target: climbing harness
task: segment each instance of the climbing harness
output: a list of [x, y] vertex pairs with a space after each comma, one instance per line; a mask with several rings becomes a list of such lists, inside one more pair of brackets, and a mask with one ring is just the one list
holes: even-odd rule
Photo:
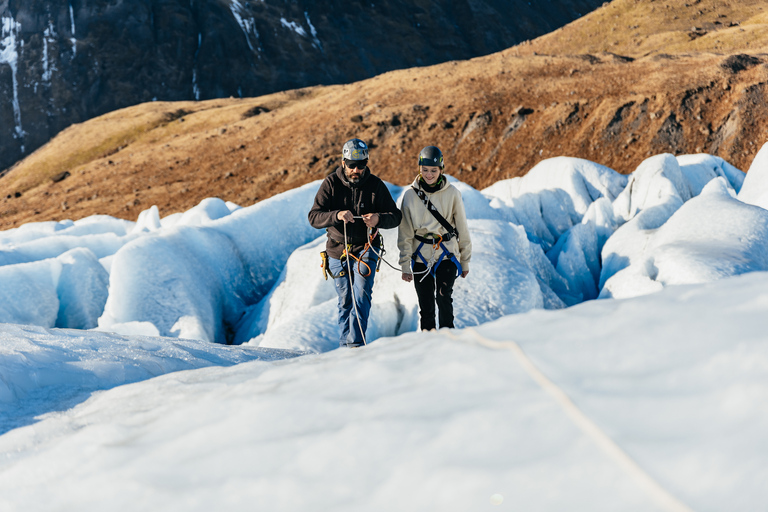
[[[419, 272], [424, 274], [420, 280], [421, 282], [426, 278], [427, 274], [431, 274], [434, 278], [441, 262], [445, 259], [453, 262], [456, 267], [457, 271], [456, 277], [460, 276], [463, 271], [462, 267], [458, 259], [445, 246], [443, 242], [451, 239], [450, 234], [444, 235], [439, 235], [430, 233], [427, 238], [417, 235], [413, 237], [420, 242], [412, 256], [411, 265], [411, 271], [415, 274], [413, 267], [414, 262], [416, 262], [418, 257], [426, 267], [425, 272]], [[429, 261], [422, 255], [421, 250], [425, 244], [431, 244], [432, 248], [432, 255]], [[440, 256], [437, 258], [438, 249], [440, 249]]]
[[[366, 242], [363, 248], [360, 252], [360, 256], [356, 256], [352, 251], [353, 244], [348, 242], [346, 236], [344, 242], [344, 250], [339, 259], [343, 261], [351, 259], [357, 262], [357, 269], [359, 274], [364, 277], [369, 277], [373, 271], [364, 260], [365, 255], [370, 248], [379, 258], [376, 269], [377, 273], [380, 269], [381, 255], [385, 254], [383, 240], [377, 229], [368, 228]], [[334, 279], [343, 278], [346, 274], [345, 269], [335, 275], [330, 269], [327, 251], [321, 251], [321, 266], [326, 281], [329, 276]], [[362, 266], [366, 266], [367, 272], [363, 273]], [[375, 249], [378, 245], [379, 250]], [[353, 217], [357, 219], [362, 217]]]
[[329, 275], [333, 279], [343, 278], [346, 274], [346, 270], [342, 270], [337, 274], [333, 274], [330, 268], [329, 264], [329, 260], [328, 256], [327, 251], [321, 251], [321, 259], [322, 261], [321, 266], [325, 280], [328, 280]]
[[[435, 277], [437, 269], [441, 262], [446, 258], [455, 264], [457, 271], [456, 277], [460, 276], [463, 272], [462, 266], [454, 254], [447, 250], [443, 242], [447, 242], [454, 238], [459, 239], [458, 230], [445, 219], [435, 206], [429, 199], [424, 191], [414, 186], [413, 185], [412, 189], [422, 201], [429, 212], [440, 224], [446, 230], [446, 234], [442, 235], [429, 233], [426, 238], [415, 234], [414, 238], [420, 243], [416, 250], [412, 256], [411, 267], [413, 273], [413, 263], [419, 258], [427, 268], [420, 281], [423, 281], [428, 273]], [[421, 253], [421, 249], [426, 244], [432, 244], [432, 256], [428, 262]], [[439, 258], [437, 256], [437, 248], [442, 249]]]
[[[383, 245], [383, 241], [378, 233], [378, 229], [374, 229], [373, 231], [369, 228], [365, 244], [358, 258], [352, 251], [352, 244], [347, 242], [346, 235], [345, 236], [345, 249], [341, 256], [341, 260], [347, 259], [347, 260], [351, 259], [357, 262], [357, 270], [360, 275], [367, 278], [372, 274], [372, 270], [368, 264], [363, 259], [370, 248], [373, 248], [374, 244], [378, 244], [381, 248]], [[361, 267], [363, 264], [367, 269], [367, 273], [363, 274]], [[380, 264], [377, 264], [376, 272], [378, 272], [380, 268]], [[346, 229], [346, 222], [344, 228]], [[378, 254], [375, 250], [374, 253]]]
[[429, 199], [424, 191], [414, 186], [411, 187], [424, 204], [427, 209], [446, 231], [448, 233], [442, 236], [446, 242], [452, 238], [459, 238], [458, 230], [445, 219], [435, 206]]

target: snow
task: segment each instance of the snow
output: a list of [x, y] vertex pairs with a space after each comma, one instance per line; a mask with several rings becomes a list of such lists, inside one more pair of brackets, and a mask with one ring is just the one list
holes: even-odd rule
[[[0, 265], [9, 280], [48, 298], [21, 310], [10, 304], [2, 309], [5, 321], [45, 326], [93, 328], [113, 332], [188, 338], [220, 343], [239, 343], [322, 352], [335, 348], [335, 293], [332, 282], [322, 279], [318, 255], [325, 235], [309, 226], [305, 218], [320, 182], [314, 182], [246, 208], [211, 197], [191, 209], [161, 219], [156, 206], [141, 213], [135, 223], [98, 215], [77, 221], [35, 223], [0, 233]], [[741, 186], [744, 173], [711, 155], [663, 155], [649, 157], [629, 178], [587, 160], [563, 157], [543, 161], [524, 177], [502, 181], [480, 192], [449, 176], [463, 196], [474, 243], [473, 272], [456, 283], [456, 326], [469, 327], [535, 308], [557, 309], [600, 297], [624, 297], [656, 291], [669, 284], [701, 282], [766, 268], [759, 256], [759, 242], [739, 243], [761, 237], [759, 214], [748, 214], [752, 220], [713, 230], [721, 235], [718, 248], [702, 245], [719, 235], [704, 231], [691, 247], [675, 244], [698, 214], [674, 221], [665, 240], [656, 233], [687, 201], [704, 209], [714, 200], [720, 209], [738, 200], [711, 196], [705, 201], [689, 201], [712, 183], [734, 195]], [[418, 310], [413, 288], [385, 266], [376, 283], [368, 340], [417, 330]], [[70, 289], [68, 299], [54, 274], [63, 255], [78, 248], [87, 251], [79, 256], [89, 285]], [[388, 262], [397, 260], [395, 230], [384, 231]], [[14, 287], [0, 285], [0, 293], [13, 297]], [[400, 198], [403, 188], [389, 185], [393, 197]], [[714, 216], [711, 227], [722, 220]]]
[[194, 61], [193, 74], [192, 81], [193, 95], [196, 101], [200, 101], [201, 97], [201, 93], [197, 78], [198, 70], [198, 59], [202, 42], [202, 33], [198, 32], [198, 38], [197, 47], [195, 52]]
[[75, 237], [81, 237], [87, 235], [100, 235], [110, 233], [122, 238], [133, 230], [136, 223], [103, 215], [94, 215], [74, 222], [70, 220], [30, 223], [5, 231], [0, 232], [0, 250], [12, 249], [25, 243], [56, 235], [61, 235]]
[[745, 174], [719, 157], [705, 154], [696, 154], [694, 155], [681, 155], [676, 158], [680, 166], [681, 170], [687, 181], [691, 192], [693, 196], [700, 194], [706, 184], [713, 179], [718, 176], [725, 178], [730, 186], [738, 194], [745, 180]]
[[71, 36], [70, 41], [72, 45], [72, 58], [73, 60], [76, 56], [77, 45], [75, 25], [75, 19], [73, 7], [71, 1], [69, 3], [69, 12], [71, 24], [70, 30]]
[[18, 139], [22, 139], [21, 150], [24, 154], [23, 138], [26, 134], [23, 129], [21, 121], [21, 113], [18, 92], [19, 87], [17, 75], [18, 73], [18, 61], [17, 38], [21, 31], [21, 24], [11, 17], [1, 17], [0, 22], [2, 25], [0, 31], [0, 64], [8, 64], [11, 69], [13, 88], [13, 97], [12, 104], [13, 108], [15, 125], [14, 138]]
[[[649, 252], [652, 246], [661, 242], [652, 240], [658, 231], [683, 205], [700, 191], [701, 183], [711, 179], [708, 186], [714, 195], [736, 196], [735, 187], [740, 187], [743, 180], [739, 174], [731, 170], [713, 157], [687, 156], [676, 158], [668, 154], [653, 156], [643, 162], [630, 178], [626, 188], [614, 202], [614, 214], [626, 221], [607, 241], [602, 251], [603, 265], [600, 278], [601, 297], [625, 297], [657, 290], [664, 285], [664, 275], [659, 281], [653, 255]], [[714, 223], [703, 225], [705, 233], [701, 235], [702, 240], [682, 244], [684, 252], [708, 240], [710, 236], [717, 237], [717, 225], [727, 220], [717, 212], [700, 212]], [[685, 237], [688, 230], [700, 231], [699, 219], [683, 214], [685, 225], [677, 226], [675, 236]], [[720, 250], [707, 258], [712, 265], [719, 266], [718, 258], [724, 255]], [[713, 269], [711, 277], [737, 274], [735, 269], [731, 272]], [[751, 223], [745, 232], [760, 226]], [[681, 278], [683, 282], [700, 282], [689, 276], [692, 281]], [[762, 266], [758, 265], [750, 270], [761, 270]], [[708, 201], [691, 202], [698, 205]], [[731, 238], [728, 243], [736, 241]]]
[[[295, 357], [298, 353], [277, 350], [228, 347], [196, 341], [140, 336], [124, 337], [116, 334], [77, 330], [47, 329], [42, 327], [0, 324], [0, 433], [4, 434], [13, 428], [33, 423], [38, 415], [52, 411], [66, 409], [87, 399], [93, 392], [147, 379], [167, 373], [210, 366], [226, 366], [252, 360], [271, 360]], [[4, 505], [2, 510], [15, 510]]]
[[[384, 263], [376, 279], [367, 348], [338, 351], [335, 286], [321, 274], [319, 255], [326, 235], [308, 225], [306, 216], [319, 185], [318, 181], [244, 208], [212, 197], [189, 210], [162, 218], [154, 206], [131, 222], [106, 216], [29, 224], [0, 234], [0, 510], [264, 509], [269, 510], [477, 510], [490, 506], [533, 511], [566, 510], [756, 510], [766, 501], [768, 410], [761, 405], [768, 388], [768, 355], [763, 336], [768, 296], [768, 214], [763, 183], [768, 154], [763, 147], [747, 175], [712, 155], [651, 155], [629, 177], [587, 160], [563, 157], [543, 161], [524, 177], [506, 180], [479, 191], [449, 176], [463, 195], [473, 242], [472, 271], [455, 285], [456, 330], [419, 333], [415, 289]], [[396, 262], [396, 230], [383, 230], [387, 261]], [[393, 197], [401, 199], [404, 188], [388, 185]]]
[[582, 159], [563, 157], [557, 157], [542, 161], [523, 177], [500, 181], [482, 191], [486, 196], [497, 199], [491, 205], [506, 212], [510, 221], [522, 225], [531, 236], [547, 250], [552, 246], [557, 238], [575, 224], [579, 223], [593, 201], [603, 196], [612, 202], [624, 188], [628, 178], [604, 166]]
[[100, 258], [112, 255], [125, 245], [129, 241], [135, 238], [134, 234], [122, 236], [115, 233], [108, 232], [98, 234], [76, 235], [68, 234], [54, 235], [25, 242], [7, 249], [0, 249], [0, 267], [19, 263], [36, 261], [56, 257], [72, 249], [79, 248], [87, 248]]
[[[454, 303], [456, 327], [475, 326], [506, 315], [543, 307], [556, 308], [565, 306], [556, 293], [567, 288], [565, 280], [555, 272], [540, 247], [529, 242], [523, 229], [504, 221], [470, 220], [469, 225], [474, 247], [471, 279], [458, 279], [455, 285]], [[289, 258], [283, 272], [269, 295], [248, 310], [239, 327], [235, 343], [249, 342], [253, 345], [320, 352], [338, 348], [336, 316], [337, 297], [332, 280], [325, 280], [319, 266], [319, 252], [324, 249], [325, 235], [296, 250]], [[413, 285], [402, 281], [400, 271], [396, 272], [384, 265], [376, 277], [367, 340], [418, 330], [418, 312], [417, 299]], [[395, 230], [383, 230], [386, 259], [395, 265], [396, 235]]]
[[56, 33], [52, 21], [49, 21], [49, 26], [43, 31], [43, 45], [42, 66], [43, 72], [41, 77], [43, 81], [48, 83], [49, 87], [53, 76], [53, 72], [57, 70], [55, 63], [50, 61], [48, 53], [48, 45], [56, 43], [57, 34]]
[[247, 44], [252, 52], [258, 50], [253, 45], [251, 41], [251, 33], [255, 36], [258, 42], [259, 35], [255, 25], [255, 18], [251, 17], [250, 18], [246, 17], [246, 9], [240, 0], [230, 0], [230, 9], [236, 21], [241, 28], [246, 39]]
[[303, 37], [308, 37], [305, 29], [295, 22], [291, 21], [291, 22], [287, 21], [285, 18], [281, 17], [280, 20], [282, 26], [291, 30]]
[[247, 307], [259, 301], [269, 290], [280, 274], [287, 258], [296, 248], [317, 237], [318, 231], [307, 224], [306, 217], [319, 184], [315, 182], [247, 208], [238, 209], [216, 199], [207, 200], [163, 227], [156, 208], [143, 212], [134, 228], [142, 236], [123, 246], [110, 262], [110, 294], [103, 314], [99, 321], [99, 329], [125, 333], [133, 332], [134, 322], [148, 322], [156, 327], [158, 335], [188, 337], [222, 343], [232, 340], [237, 325]]
[[322, 51], [323, 50], [321, 42], [318, 38], [318, 34], [310, 19], [307, 10], [304, 13], [307, 24], [310, 30], [311, 35], [314, 42], [313, 45]]
[[[178, 372], [101, 392], [71, 409], [46, 414], [36, 423], [0, 435], [0, 505], [5, 510], [105, 510], [161, 509], [296, 510], [482, 510], [496, 494], [510, 510], [545, 511], [673, 510], [644, 484], [644, 476], [692, 511], [754, 510], [768, 499], [765, 485], [768, 417], [762, 399], [768, 391], [768, 358], [763, 327], [768, 301], [768, 274], [758, 273], [703, 285], [669, 288], [658, 294], [622, 301], [594, 301], [563, 311], [535, 311], [506, 317], [478, 329], [481, 339], [470, 331], [415, 333], [380, 340], [363, 349], [335, 351], [278, 362], [261, 361]], [[507, 344], [514, 340], [528, 360], [572, 400], [575, 409], [597, 427], [594, 433], [574, 420], [574, 414], [531, 377], [530, 370]], [[144, 353], [171, 366], [177, 359], [153, 355], [152, 349], [171, 340], [123, 340], [113, 351], [139, 352], [140, 342], [149, 344]], [[605, 435], [640, 468], [630, 472], [598, 439]], [[95, 380], [100, 368], [105, 381], [116, 374], [93, 349], [95, 372], [83, 372]], [[73, 351], [62, 347], [52, 357], [70, 357]], [[64, 333], [45, 332], [45, 338], [66, 338]], [[81, 344], [103, 347], [86, 336]], [[183, 355], [184, 345], [168, 348]]]
[[754, 271], [768, 270], [768, 210], [745, 204], [731, 196], [733, 192], [723, 178], [718, 177], [707, 185], [699, 196], [682, 205], [663, 225], [643, 236], [644, 242], [642, 250], [633, 255], [630, 265], [613, 276], [606, 282], [601, 296], [625, 297], [635, 295], [637, 279], [651, 280], [661, 285], [703, 283], [726, 277]]
[[763, 145], [753, 161], [748, 172], [738, 196], [741, 201], [765, 208], [768, 207], [768, 145]]

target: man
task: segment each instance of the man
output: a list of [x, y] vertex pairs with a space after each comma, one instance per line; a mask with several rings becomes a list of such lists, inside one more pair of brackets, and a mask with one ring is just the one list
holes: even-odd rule
[[[367, 168], [369, 154], [367, 145], [361, 139], [352, 139], [343, 144], [341, 165], [323, 181], [308, 216], [310, 224], [316, 228], [327, 228], [328, 239], [326, 245], [328, 260], [328, 269], [333, 277], [339, 299], [338, 304], [339, 310], [338, 321], [341, 329], [340, 346], [357, 347], [365, 345], [365, 336], [371, 304], [371, 297], [380, 243], [380, 234], [373, 241], [369, 236], [369, 230], [397, 228], [400, 223], [402, 216], [384, 183]], [[347, 238], [345, 248], [345, 226]], [[374, 243], [375, 251], [369, 246]]]

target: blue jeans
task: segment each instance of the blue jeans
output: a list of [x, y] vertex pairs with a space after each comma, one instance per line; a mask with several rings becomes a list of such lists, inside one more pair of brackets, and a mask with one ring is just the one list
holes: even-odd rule
[[[364, 345], [363, 334], [367, 327], [371, 304], [372, 290], [375, 276], [378, 257], [370, 248], [361, 258], [369, 267], [351, 259], [352, 274], [351, 274], [359, 319], [359, 325], [352, 298], [348, 275], [334, 279], [334, 282], [338, 296], [338, 321], [340, 328], [340, 346], [356, 347]], [[343, 261], [329, 257], [329, 267], [335, 276], [343, 270], [348, 270], [347, 260]], [[370, 274], [367, 268], [370, 267]]]

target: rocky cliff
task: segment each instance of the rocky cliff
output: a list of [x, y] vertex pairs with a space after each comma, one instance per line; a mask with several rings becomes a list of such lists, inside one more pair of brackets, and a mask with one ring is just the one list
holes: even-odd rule
[[201, 100], [226, 97], [250, 97], [272, 92], [318, 84], [349, 83], [391, 70], [486, 55], [550, 31], [596, 8], [603, 0], [554, 0], [534, 2], [519, 0], [392, 0], [371, 2], [291, 0], [0, 0], [0, 172], [36, 149], [65, 127], [123, 107], [154, 100]]

